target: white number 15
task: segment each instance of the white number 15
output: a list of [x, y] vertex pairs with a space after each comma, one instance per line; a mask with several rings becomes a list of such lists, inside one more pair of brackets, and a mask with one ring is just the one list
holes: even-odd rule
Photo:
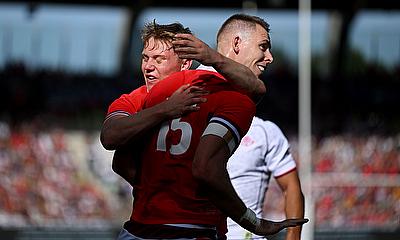
[[179, 143], [175, 145], [171, 145], [169, 152], [173, 155], [180, 155], [186, 152], [188, 149], [190, 145], [192, 133], [192, 128], [190, 124], [186, 122], [182, 122], [181, 123], [180, 118], [179, 118], [172, 120], [171, 125], [170, 127], [169, 125], [169, 121], [162, 123], [158, 136], [157, 143], [157, 150], [166, 152], [167, 151], [166, 144], [166, 139], [168, 132], [171, 128], [172, 131], [181, 130], [182, 134], [181, 133], [181, 138]]

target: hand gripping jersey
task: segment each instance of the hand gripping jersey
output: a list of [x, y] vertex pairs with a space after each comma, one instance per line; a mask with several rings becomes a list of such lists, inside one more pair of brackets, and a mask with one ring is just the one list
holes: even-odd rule
[[[235, 149], [239, 143], [241, 138], [248, 130], [251, 120], [255, 113], [255, 105], [246, 95], [232, 90], [231, 86], [217, 73], [201, 70], [189, 70], [176, 73], [165, 79], [152, 88], [144, 103], [144, 108], [151, 107], [165, 100], [177, 89], [185, 83], [196, 84], [205, 83], [206, 89], [211, 92], [206, 97], [208, 101], [200, 105], [200, 110], [163, 123], [149, 134], [147, 139], [142, 139], [147, 143], [141, 161], [141, 168], [139, 180], [135, 187], [136, 192], [131, 220], [145, 224], [210, 224], [215, 226], [219, 225], [223, 217], [219, 210], [207, 199], [206, 189], [202, 189], [192, 176], [192, 163], [197, 146], [202, 135], [208, 125], [207, 134], [212, 134], [224, 137], [231, 150]], [[227, 130], [221, 133], [221, 129]]]
[[[230, 158], [228, 162], [227, 167], [232, 183], [236, 191], [247, 207], [251, 209], [256, 213], [258, 217], [262, 217], [262, 210], [264, 201], [264, 197], [267, 190], [271, 176], [278, 178], [296, 169], [296, 164], [289, 150], [290, 146], [286, 138], [277, 125], [269, 121], [265, 121], [255, 116], [248, 132], [242, 140], [239, 146], [235, 152]], [[231, 240], [256, 239], [266, 239], [263, 237], [255, 235], [242, 228], [232, 220], [228, 218], [228, 232], [227, 237]]]

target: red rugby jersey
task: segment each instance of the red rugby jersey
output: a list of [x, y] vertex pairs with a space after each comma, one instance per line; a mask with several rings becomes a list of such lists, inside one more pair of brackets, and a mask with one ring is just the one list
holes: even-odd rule
[[255, 105], [251, 99], [245, 95], [236, 91], [217, 73], [200, 70], [190, 70], [176, 73], [165, 79], [152, 88], [145, 100], [144, 108], [153, 106], [163, 101], [182, 85], [187, 83], [196, 84], [204, 82], [211, 93], [205, 97], [209, 100], [200, 105], [200, 110], [172, 120], [166, 121], [149, 133], [143, 140], [146, 144], [141, 161], [141, 170], [139, 180], [135, 188], [135, 197], [131, 219], [140, 223], [149, 224], [186, 223], [193, 224], [211, 224], [218, 226], [224, 217], [221, 213], [208, 199], [205, 193], [206, 189], [202, 189], [192, 175], [192, 163], [197, 146], [204, 131], [209, 122], [216, 122], [228, 127], [235, 139], [236, 147], [249, 128], [252, 118], [255, 113]]

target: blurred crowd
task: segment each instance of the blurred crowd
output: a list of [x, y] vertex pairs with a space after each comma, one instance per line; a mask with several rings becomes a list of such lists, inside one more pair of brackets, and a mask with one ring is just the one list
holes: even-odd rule
[[372, 136], [364, 137], [344, 136], [340, 135], [321, 139], [316, 145], [313, 157], [313, 166], [314, 172], [339, 172], [343, 173], [347, 172], [369, 174], [400, 174], [400, 137], [386, 137]]
[[[131, 201], [131, 189], [119, 178], [111, 172], [110, 161], [112, 153], [104, 150], [99, 143], [98, 135], [82, 131], [78, 134], [60, 129], [39, 130], [31, 125], [23, 125], [17, 128], [12, 128], [4, 123], [0, 123], [0, 226], [7, 227], [40, 226], [69, 226], [73, 227], [92, 226], [112, 226], [121, 209], [125, 209], [125, 214], [129, 214]], [[316, 184], [313, 189], [316, 216], [315, 221], [317, 229], [368, 229], [373, 228], [382, 229], [395, 229], [399, 227], [400, 205], [400, 186], [398, 182], [400, 174], [400, 136], [383, 137], [377, 136], [362, 137], [348, 136], [331, 136], [313, 142], [313, 171], [320, 176], [328, 175], [332, 177], [330, 185], [324, 186]], [[283, 217], [283, 204], [280, 188], [273, 183], [266, 195], [265, 208], [269, 218], [278, 219]], [[364, 184], [358, 185], [340, 178], [342, 173], [359, 174], [359, 182], [379, 174], [380, 179], [397, 179], [397, 184], [388, 185], [383, 182], [368, 185]], [[293, 137], [291, 142], [293, 154], [297, 160], [297, 141]], [[341, 183], [335, 186], [335, 180]]]
[[[400, 224], [400, 147], [400, 136], [392, 137], [369, 136], [365, 137], [343, 136], [332, 136], [334, 137], [324, 138], [317, 143], [313, 155], [313, 168], [315, 173], [331, 173], [331, 181], [341, 182], [338, 187], [333, 185], [326, 187], [321, 187], [315, 188], [313, 192], [316, 204], [316, 221], [321, 228], [341, 228], [345, 227], [372, 228], [399, 228]], [[359, 174], [356, 179], [349, 177], [345, 179], [343, 173]]]
[[0, 225], [20, 227], [27, 226], [78, 226], [82, 223], [95, 225], [100, 224], [110, 217], [110, 210], [104, 190], [88, 178], [80, 174], [79, 164], [75, 161], [73, 153], [69, 150], [63, 130], [59, 129], [49, 131], [39, 132], [28, 125], [22, 126], [18, 129], [11, 130], [6, 124], [0, 123]]
[[[312, 163], [313, 174], [312, 185], [312, 196], [315, 206], [315, 222], [317, 229], [360, 229], [364, 230], [373, 229], [400, 229], [400, 136], [380, 136], [374, 135], [368, 136], [336, 135], [313, 140]], [[266, 195], [265, 208], [268, 217], [275, 219], [281, 219], [284, 215], [283, 195], [274, 181]], [[298, 161], [298, 149], [297, 140], [293, 137], [291, 142], [293, 154]]]
[[360, 229], [364, 230], [373, 229], [399, 229], [400, 203], [400, 187], [362, 187], [352, 186], [350, 187], [332, 187], [315, 189], [313, 192], [316, 204], [315, 207], [316, 212], [315, 221], [318, 227], [324, 229]]

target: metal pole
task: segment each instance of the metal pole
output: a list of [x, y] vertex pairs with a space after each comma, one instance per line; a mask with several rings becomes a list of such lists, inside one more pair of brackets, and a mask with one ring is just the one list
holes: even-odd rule
[[312, 184], [311, 149], [312, 140], [311, 129], [311, 0], [299, 0], [299, 60], [299, 112], [299, 156], [300, 168], [299, 168], [302, 187], [305, 197], [305, 217], [309, 218], [310, 222], [304, 225], [302, 233], [302, 239], [313, 240], [314, 234], [314, 207], [312, 193]]

